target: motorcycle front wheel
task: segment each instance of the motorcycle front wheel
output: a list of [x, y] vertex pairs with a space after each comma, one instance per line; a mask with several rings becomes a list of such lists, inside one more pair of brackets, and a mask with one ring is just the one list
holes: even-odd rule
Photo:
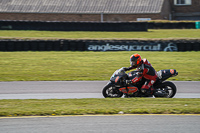
[[103, 88], [102, 93], [105, 98], [109, 97], [110, 98], [118, 98], [123, 96], [123, 93], [114, 87], [113, 86], [111, 83], [109, 83]]

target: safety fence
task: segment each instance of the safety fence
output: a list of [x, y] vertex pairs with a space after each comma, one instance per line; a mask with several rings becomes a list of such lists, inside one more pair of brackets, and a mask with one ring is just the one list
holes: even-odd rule
[[50, 21], [14, 21], [0, 20], [0, 30], [36, 30], [55, 31], [146, 31], [149, 29], [192, 29], [199, 28], [200, 23], [198, 22], [150, 22], [62, 22], [56, 21], [58, 22]]
[[55, 31], [147, 31], [148, 27], [147, 22], [65, 22], [41, 21], [0, 21], [0, 30], [36, 30]]
[[0, 51], [200, 51], [200, 40], [166, 40], [168, 41], [162, 40], [154, 40], [156, 41], [148, 40], [0, 40]]
[[194, 22], [148, 22], [148, 29], [195, 29], [196, 27], [196, 23]]

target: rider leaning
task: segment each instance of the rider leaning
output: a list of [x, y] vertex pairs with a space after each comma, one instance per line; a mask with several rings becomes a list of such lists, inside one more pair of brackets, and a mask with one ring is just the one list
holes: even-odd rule
[[135, 70], [139, 72], [137, 76], [131, 80], [126, 80], [127, 84], [130, 84], [135, 83], [139, 81], [144, 77], [146, 80], [146, 81], [142, 87], [141, 86], [141, 91], [144, 95], [149, 96], [147, 95], [151, 95], [151, 87], [155, 82], [157, 78], [157, 75], [155, 70], [152, 66], [147, 59], [141, 59], [141, 56], [138, 54], [133, 54], [130, 58], [130, 62], [131, 66], [127, 68], [124, 68], [125, 72], [126, 71], [137, 68], [137, 69]]

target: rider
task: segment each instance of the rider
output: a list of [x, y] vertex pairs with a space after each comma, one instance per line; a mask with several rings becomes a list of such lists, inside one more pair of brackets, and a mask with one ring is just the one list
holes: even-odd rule
[[137, 76], [131, 80], [127, 80], [126, 83], [129, 84], [135, 83], [139, 81], [144, 77], [146, 80], [144, 84], [141, 88], [141, 92], [146, 96], [152, 95], [151, 94], [151, 87], [155, 82], [157, 78], [157, 74], [155, 70], [152, 66], [147, 59], [141, 59], [141, 56], [138, 54], [133, 54], [130, 58], [130, 62], [131, 66], [127, 68], [125, 66], [124, 70], [126, 71], [137, 68], [137, 69], [135, 70], [139, 72]]

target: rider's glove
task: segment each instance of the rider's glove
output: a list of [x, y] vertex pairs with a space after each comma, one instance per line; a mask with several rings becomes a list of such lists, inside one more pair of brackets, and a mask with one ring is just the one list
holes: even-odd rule
[[132, 84], [132, 81], [130, 80], [126, 80], [126, 85], [128, 85]]

